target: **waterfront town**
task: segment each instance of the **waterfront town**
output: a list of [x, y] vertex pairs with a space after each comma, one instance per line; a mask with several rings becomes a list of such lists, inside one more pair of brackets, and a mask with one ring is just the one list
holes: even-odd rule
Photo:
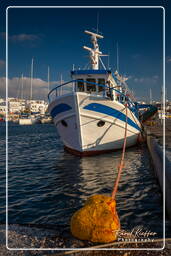
[[[21, 118], [25, 117], [25, 119], [29, 117], [30, 116], [35, 116], [39, 119], [40, 123], [42, 120], [42, 124], [44, 121], [46, 117], [47, 120], [48, 113], [47, 111], [48, 103], [43, 100], [30, 100], [15, 98], [8, 98], [8, 103], [6, 106], [6, 100], [2, 98], [0, 98], [0, 121], [2, 122], [6, 120], [6, 111], [8, 111], [8, 121], [10, 121], [18, 123]], [[50, 120], [50, 116], [48, 120], [49, 122]]]
[[[31, 115], [37, 116], [39, 118], [40, 124], [41, 122], [43, 123], [48, 116], [48, 122], [52, 121], [50, 117], [47, 109], [48, 107], [48, 103], [44, 100], [30, 100], [26, 99], [14, 98], [10, 97], [9, 99], [8, 97], [8, 103], [6, 106], [6, 99], [0, 98], [0, 120], [1, 122], [6, 120], [6, 111], [8, 111], [8, 121], [12, 121], [13, 122], [18, 123], [20, 118], [22, 118]], [[165, 113], [165, 118], [170, 118], [171, 116], [171, 101], [166, 100]], [[160, 101], [155, 101], [151, 102], [153, 105], [157, 106], [158, 110], [158, 114], [159, 118], [161, 118], [163, 106]], [[146, 104], [146, 102], [137, 102], [141, 104]]]

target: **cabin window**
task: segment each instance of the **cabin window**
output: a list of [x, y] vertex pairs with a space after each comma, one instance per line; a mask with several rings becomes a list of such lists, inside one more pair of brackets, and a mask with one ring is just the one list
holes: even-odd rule
[[91, 83], [87, 83], [87, 91], [91, 91], [89, 92], [93, 91], [96, 91], [96, 85], [94, 84], [89, 84], [92, 83], [96, 83], [96, 80], [94, 79], [86, 79], [88, 80], [86, 81]]
[[[103, 85], [105, 85], [105, 79], [101, 79], [103, 78], [99, 79], [98, 80], [98, 84]], [[98, 87], [98, 92], [104, 91], [105, 89], [105, 87], [99, 86]]]
[[125, 102], [125, 97], [123, 96], [121, 96], [121, 102]]
[[84, 90], [84, 80], [83, 79], [79, 79], [79, 82], [78, 80], [77, 85], [78, 91], [83, 92]]

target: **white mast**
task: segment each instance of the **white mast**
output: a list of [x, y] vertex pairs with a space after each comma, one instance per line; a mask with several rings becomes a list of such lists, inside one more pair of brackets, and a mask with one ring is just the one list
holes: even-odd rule
[[[60, 79], [61, 84], [62, 85], [63, 82], [62, 73]], [[62, 94], [62, 86], [61, 85], [61, 90], [60, 89], [61, 96]]]
[[34, 60], [32, 57], [31, 68], [31, 76], [30, 80], [31, 84], [30, 96], [30, 100], [32, 100], [32, 93], [33, 79], [33, 68]]
[[91, 41], [94, 47], [93, 49], [86, 46], [83, 46], [84, 49], [89, 51], [90, 53], [90, 60], [92, 67], [93, 70], [98, 70], [99, 68], [99, 57], [102, 56], [102, 52], [99, 51], [99, 46], [97, 41], [97, 37], [98, 39], [102, 39], [104, 37], [100, 35], [86, 30], [85, 33], [89, 35], [91, 35]]
[[21, 75], [21, 87], [22, 85], [21, 92], [21, 99], [23, 99], [23, 72]]
[[150, 87], [150, 104], [152, 104], [152, 89]]
[[118, 45], [118, 41], [117, 44], [117, 70], [119, 74], [119, 54]]
[[99, 30], [98, 32], [99, 24], [99, 11], [97, 14], [97, 28], [96, 29], [98, 35]]
[[48, 65], [48, 73], [47, 77], [48, 83], [48, 92], [49, 94], [50, 84], [50, 69]]

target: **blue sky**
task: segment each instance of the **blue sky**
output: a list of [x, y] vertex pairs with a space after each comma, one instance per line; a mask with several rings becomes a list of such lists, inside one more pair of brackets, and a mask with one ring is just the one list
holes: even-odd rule
[[[129, 87], [133, 89], [137, 98], [144, 100], [149, 99], [149, 90], [152, 89], [152, 93], [153, 99], [159, 99], [162, 85], [162, 62], [163, 40], [162, 36], [163, 30], [163, 10], [160, 8], [151, 9], [139, 8], [126, 8], [122, 9], [110, 8], [44, 8], [46, 9], [38, 8], [10, 8], [8, 12], [9, 22], [9, 78], [12, 80], [9, 92], [10, 96], [14, 96], [17, 89], [17, 79], [14, 83], [14, 78], [19, 78], [22, 72], [27, 79], [30, 75], [30, 68], [31, 58], [34, 57], [34, 77], [39, 79], [39, 86], [41, 81], [46, 87], [47, 73], [47, 66], [50, 65], [50, 75], [51, 81], [59, 81], [61, 73], [64, 80], [70, 79], [70, 71], [74, 63], [76, 67], [82, 68], [88, 63], [87, 52], [81, 48], [84, 45], [90, 46], [89, 36], [83, 33], [85, 29], [90, 30], [96, 29], [97, 17], [97, 13], [99, 13], [99, 29], [105, 37], [99, 41], [100, 47], [103, 53], [110, 54], [109, 64], [112, 69], [116, 71], [116, 44], [118, 41], [119, 47], [119, 72], [129, 77], [128, 83]], [[169, 71], [171, 67], [171, 51], [169, 47], [169, 42], [171, 44], [169, 29], [170, 20], [167, 15], [166, 24], [166, 84], [168, 96], [170, 99], [171, 76]], [[5, 28], [3, 21], [0, 28], [0, 42], [4, 48], [0, 55], [0, 79], [4, 76], [3, 61], [5, 61], [5, 39], [4, 41]], [[26, 1], [15, 1], [21, 5], [25, 4], [32, 5]], [[35, 98], [38, 97], [41, 87], [35, 90]], [[164, 5], [161, 3], [167, 1], [150, 1], [159, 5]], [[48, 1], [49, 5], [53, 2], [53, 5], [58, 5], [56, 1]], [[42, 5], [47, 1], [36, 1]], [[103, 61], [107, 64], [108, 59], [104, 57]], [[167, 12], [170, 6], [166, 6]], [[113, 1], [113, 6], [117, 1]], [[4, 92], [2, 89], [2, 97]], [[43, 93], [46, 93], [44, 89]]]

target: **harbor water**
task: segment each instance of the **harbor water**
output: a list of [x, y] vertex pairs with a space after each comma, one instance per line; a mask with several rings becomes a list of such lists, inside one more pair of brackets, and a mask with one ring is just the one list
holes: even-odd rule
[[[121, 155], [121, 150], [107, 154], [97, 156], [82, 158], [72, 155], [64, 151], [62, 143], [53, 124], [43, 125], [22, 126], [9, 124], [8, 157], [8, 204], [9, 202], [8, 219], [9, 223], [26, 224], [30, 223], [35, 224], [49, 224], [69, 226], [70, 219], [73, 213], [82, 206], [87, 198], [94, 194], [110, 194], [117, 174], [117, 169]], [[129, 230], [139, 226], [146, 230], [150, 230], [157, 233], [156, 237], [162, 237], [163, 225], [162, 196], [150, 162], [149, 153], [145, 145], [130, 148], [126, 150], [125, 163], [117, 195], [117, 210], [120, 218], [122, 229]], [[0, 168], [0, 184], [3, 189], [0, 192], [0, 209], [1, 223], [5, 223], [5, 177], [4, 173], [5, 167], [5, 126], [1, 125], [0, 140], [1, 170]]]

